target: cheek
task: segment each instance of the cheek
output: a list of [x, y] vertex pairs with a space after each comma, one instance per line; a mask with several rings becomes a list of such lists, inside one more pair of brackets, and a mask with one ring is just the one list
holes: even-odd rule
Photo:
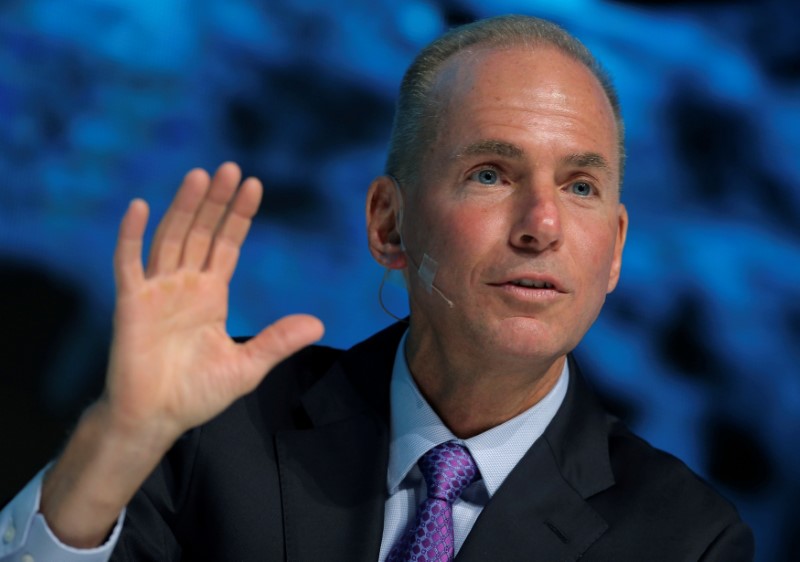
[[441, 214], [431, 226], [429, 240], [431, 250], [436, 252], [445, 261], [459, 262], [460, 267], [470, 267], [478, 264], [489, 254], [493, 252], [504, 240], [501, 221], [488, 209], [477, 206], [466, 206], [462, 205], [455, 209]]
[[575, 259], [577, 267], [585, 272], [588, 284], [602, 285], [605, 291], [608, 276], [614, 256], [616, 237], [616, 231], [609, 227], [608, 222], [599, 220], [583, 224], [573, 236], [576, 252]]

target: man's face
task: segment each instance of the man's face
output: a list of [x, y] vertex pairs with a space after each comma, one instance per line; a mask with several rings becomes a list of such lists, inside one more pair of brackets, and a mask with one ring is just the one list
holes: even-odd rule
[[441, 346], [457, 353], [501, 353], [507, 358], [554, 360], [573, 349], [597, 317], [606, 296], [617, 284], [627, 223], [626, 211], [619, 201], [619, 157], [616, 126], [612, 110], [597, 79], [581, 64], [551, 48], [485, 49], [457, 55], [442, 67], [436, 90], [444, 101], [436, 138], [420, 167], [419, 184], [405, 190], [405, 207], [402, 234], [407, 252], [418, 265], [426, 254], [439, 264], [433, 284], [453, 303], [452, 309], [436, 292], [429, 293], [415, 272], [410, 273], [411, 330], [420, 347]]

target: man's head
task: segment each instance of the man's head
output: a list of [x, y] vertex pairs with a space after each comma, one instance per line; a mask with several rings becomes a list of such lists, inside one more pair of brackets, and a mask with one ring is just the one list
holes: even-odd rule
[[444, 63], [456, 54], [478, 48], [524, 46], [532, 48], [550, 46], [585, 65], [600, 83], [614, 112], [620, 153], [620, 183], [624, 166], [624, 126], [617, 94], [609, 76], [592, 54], [580, 41], [552, 22], [529, 16], [507, 15], [483, 20], [452, 29], [426, 47], [418, 54], [405, 74], [400, 88], [385, 170], [386, 174], [395, 177], [405, 189], [416, 184], [419, 166], [430, 144], [434, 142], [444, 100], [433, 92], [439, 71]]
[[[400, 191], [390, 176], [381, 176], [372, 183], [367, 208], [370, 246], [374, 256], [386, 267], [408, 270], [411, 315], [411, 341], [419, 347], [455, 356], [478, 353], [522, 364], [538, 357], [544, 365], [564, 355], [578, 343], [595, 319], [608, 293], [617, 285], [628, 218], [619, 200], [620, 162], [618, 111], [595, 70], [553, 41], [487, 42], [456, 50], [439, 63], [425, 85], [432, 114], [427, 114], [412, 136], [420, 146], [409, 145], [393, 172], [403, 187]], [[431, 286], [430, 270], [420, 275], [420, 265], [438, 264]]]

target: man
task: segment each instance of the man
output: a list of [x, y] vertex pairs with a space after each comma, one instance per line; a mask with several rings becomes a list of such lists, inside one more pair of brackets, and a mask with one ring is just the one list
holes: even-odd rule
[[115, 547], [113, 560], [452, 560], [725, 560], [752, 560], [752, 535], [733, 508], [677, 460], [648, 446], [598, 407], [569, 354], [585, 334], [618, 281], [628, 218], [620, 199], [624, 135], [615, 93], [585, 47], [552, 24], [528, 17], [503, 17], [457, 29], [426, 48], [409, 69], [402, 86], [386, 173], [373, 181], [366, 200], [369, 249], [381, 265], [405, 272], [411, 317], [345, 352], [307, 346], [323, 334], [319, 320], [301, 315], [284, 318], [242, 344], [225, 334], [227, 287], [262, 190], [252, 177], [241, 184], [237, 166], [225, 163], [210, 180], [203, 170], [190, 171], [157, 231], [146, 271], [140, 262], [147, 213], [145, 202], [134, 200], [122, 221], [115, 258], [118, 297], [107, 385], [103, 396], [83, 417], [64, 452], [40, 482], [35, 479], [1, 515], [5, 559], [106, 559]]

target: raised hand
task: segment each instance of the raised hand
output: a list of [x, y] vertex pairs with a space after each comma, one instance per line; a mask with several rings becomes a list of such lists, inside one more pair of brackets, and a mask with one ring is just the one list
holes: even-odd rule
[[146, 271], [141, 262], [142, 240], [148, 213], [146, 203], [134, 200], [123, 218], [115, 258], [115, 273], [118, 291], [114, 338], [112, 346], [105, 398], [120, 422], [149, 425], [176, 435], [215, 416], [235, 399], [254, 388], [273, 365], [322, 336], [322, 325], [316, 318], [303, 315], [288, 316], [277, 321], [245, 344], [237, 344], [226, 333], [228, 285], [237, 263], [240, 249], [261, 199], [262, 187], [257, 179], [249, 178], [236, 190], [242, 175], [234, 163], [225, 163], [218, 169], [213, 179], [200, 169], [189, 171], [156, 233]]
[[261, 199], [262, 185], [252, 177], [240, 184], [241, 172], [233, 162], [220, 165], [213, 179], [202, 169], [189, 171], [155, 235], [147, 268], [143, 267], [141, 255], [149, 208], [144, 201], [134, 199], [122, 220], [114, 261], [117, 295], [113, 337], [105, 390], [102, 397], [85, 413], [60, 458], [43, 480], [40, 509], [55, 535], [71, 546], [90, 547], [101, 543], [125, 505], [181, 433], [216, 416], [234, 400], [254, 388], [277, 362], [321, 337], [324, 328], [318, 319], [301, 314], [282, 318], [242, 345], [236, 343], [227, 335], [228, 285], [238, 261], [239, 253]]

